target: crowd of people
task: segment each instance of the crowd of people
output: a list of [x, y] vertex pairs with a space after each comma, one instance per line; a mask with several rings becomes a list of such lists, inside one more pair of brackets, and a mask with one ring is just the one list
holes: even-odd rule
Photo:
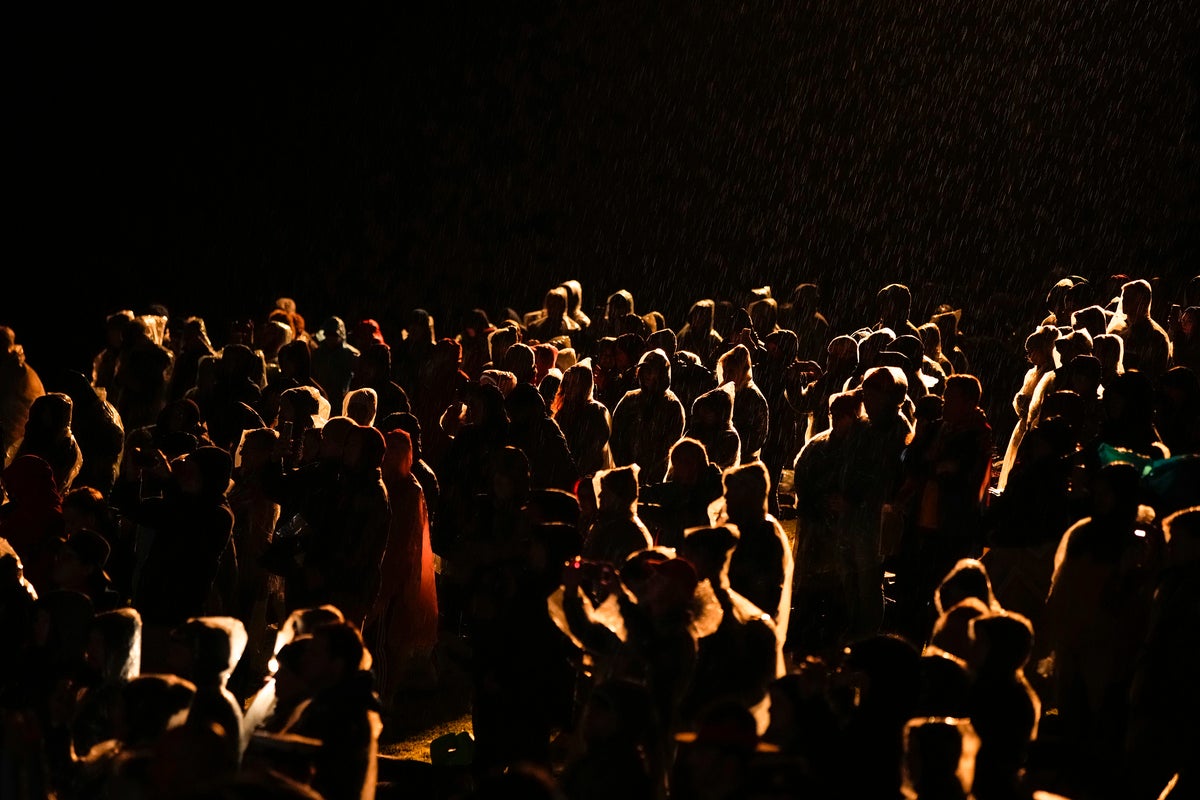
[[[15, 331], [0, 326], [0, 637], [0, 794], [7, 798], [367, 798], [382, 797], [677, 798], [1177, 798], [1196, 795], [1200, 744], [1200, 275], [1158, 297], [1160, 281], [1120, 275], [1099, 282], [1063, 275], [996, 340], [973, 339], [971, 311], [923, 298], [915, 320], [913, 290], [896, 282], [879, 288], [871, 314], [848, 325], [823, 313], [816, 284], [697, 300], [679, 321], [637, 306], [631, 290], [616, 290], [592, 320], [578, 280], [551, 287], [536, 311], [470, 309], [445, 329], [420, 307], [392, 320], [326, 318], [315, 330], [286, 296], [214, 344], [204, 318], [153, 306], [106, 316], [89, 374], [28, 364]], [[432, 757], [456, 779], [417, 791], [379, 749], [410, 694], [439, 686], [450, 643], [469, 680], [471, 733]]]

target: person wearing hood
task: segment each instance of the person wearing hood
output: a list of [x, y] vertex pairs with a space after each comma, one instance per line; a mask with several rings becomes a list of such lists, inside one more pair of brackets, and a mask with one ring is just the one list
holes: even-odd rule
[[331, 407], [328, 395], [325, 390], [314, 377], [312, 371], [312, 350], [307, 342], [292, 341], [280, 349], [278, 362], [279, 370], [269, 381], [262, 393], [259, 409], [264, 422], [270, 425], [277, 424], [283, 394], [292, 389], [303, 388], [314, 393], [320, 398], [323, 405]]
[[1032, 651], [1034, 632], [1030, 622], [1018, 613], [994, 612], [973, 619], [969, 627], [974, 662], [971, 666], [972, 680], [968, 693], [966, 713], [980, 739], [973, 790], [977, 800], [1020, 797], [1024, 782], [1023, 778], [1031, 745], [1037, 738], [1041, 709], [1040, 699], [1025, 676], [1024, 670]]
[[247, 633], [241, 621], [233, 617], [210, 616], [193, 618], [172, 630], [171, 659], [174, 673], [192, 682], [196, 690], [185, 725], [200, 730], [214, 724], [219, 727], [226, 766], [232, 770], [239, 764], [248, 738], [244, 734], [242, 705], [227, 685], [246, 649]]
[[683, 435], [695, 439], [703, 444], [709, 461], [724, 470], [740, 464], [741, 440], [733, 422], [734, 404], [734, 384], [727, 383], [701, 395], [693, 402], [690, 418]]
[[462, 347], [455, 339], [441, 338], [433, 344], [418, 371], [416, 392], [412, 395], [413, 401], [412, 413], [419, 419], [424, 435], [423, 450], [424, 456], [434, 470], [440, 472], [450, 447], [450, 438], [453, 434], [444, 429], [440, 423], [445, 412], [462, 394], [470, 379], [462, 369]]
[[392, 511], [381, 569], [381, 589], [364, 625], [365, 636], [374, 658], [384, 708], [390, 708], [401, 688], [414, 682], [432, 680], [433, 650], [438, 638], [438, 607], [428, 513], [421, 485], [413, 474], [414, 452], [411, 438], [405, 431], [396, 429], [385, 433], [386, 447], [382, 473]]
[[0, 468], [8, 465], [23, 435], [31, 406], [36, 399], [46, 392], [37, 371], [26, 363], [24, 349], [16, 340], [16, 335], [12, 328], [0, 325]]
[[718, 386], [731, 385], [734, 393], [732, 422], [739, 435], [741, 445], [739, 463], [746, 464], [759, 460], [769, 429], [770, 412], [766, 398], [754, 380], [750, 350], [744, 344], [739, 344], [722, 354], [718, 360], [716, 369]]
[[708, 582], [721, 609], [721, 620], [715, 631], [700, 639], [696, 670], [681, 709], [685, 723], [695, 720], [703, 709], [716, 702], [730, 700], [755, 713], [760, 734], [765, 731], [769, 720], [768, 695], [772, 682], [782, 674], [776, 654], [777, 635], [774, 623], [769, 615], [731, 587], [729, 575], [730, 562], [741, 538], [737, 528], [731, 525], [688, 529], [677, 555], [694, 565], [699, 580]]
[[365, 318], [358, 321], [348, 333], [349, 343], [361, 352], [375, 344], [387, 344], [379, 322], [371, 318]]
[[158, 451], [150, 450], [146, 455], [154, 460], [151, 470], [165, 480], [162, 497], [147, 497], [137, 505], [123, 510], [132, 520], [153, 532], [144, 561], [135, 576], [134, 605], [141, 614], [146, 627], [146, 660], [153, 672], [162, 669], [167, 632], [191, 618], [203, 615], [217, 574], [220, 560], [232, 537], [234, 516], [227, 499], [232, 473], [232, 459], [226, 451], [214, 446], [206, 446], [168, 462]]
[[1082, 330], [1071, 330], [1064, 333], [1060, 329], [1060, 334], [1054, 342], [1053, 349], [1053, 360], [1044, 372], [1035, 387], [1029, 403], [1027, 430], [1037, 427], [1043, 417], [1042, 408], [1045, 400], [1057, 390], [1067, 388], [1063, 377], [1069, 364], [1077, 355], [1091, 355], [1093, 351], [1093, 344], [1089, 334]]
[[584, 536], [583, 557], [597, 561], [605, 561], [618, 566], [633, 552], [652, 546], [653, 541], [648, 529], [638, 516], [637, 509], [639, 486], [637, 466], [615, 468], [597, 473], [592, 480], [598, 500], [597, 514]]
[[64, 523], [61, 497], [50, 465], [41, 457], [29, 455], [17, 458], [2, 471], [0, 482], [9, 501], [0, 506], [0, 539], [7, 540], [20, 558], [25, 576], [34, 587], [46, 591], [51, 586], [55, 553], [63, 537]]
[[404, 389], [414, 403], [419, 403], [420, 383], [419, 375], [425, 363], [429, 358], [437, 341], [437, 329], [434, 317], [424, 308], [414, 308], [409, 313], [402, 329], [400, 342], [395, 342], [394, 353], [395, 379]]
[[769, 474], [762, 462], [752, 462], [725, 471], [723, 476], [724, 492], [724, 521], [736, 527], [739, 532], [738, 543], [732, 554], [728, 572], [730, 586], [769, 616], [775, 627], [777, 660], [781, 675], [784, 662], [783, 653], [789, 624], [794, 568], [794, 559], [791, 546], [781, 525], [768, 511]]
[[348, 430], [341, 459], [342, 465], [333, 512], [333, 524], [321, 531], [318, 537], [311, 541], [305, 563], [305, 571], [316, 603], [331, 603], [341, 609], [347, 620], [361, 629], [366, 616], [374, 605], [381, 586], [381, 569], [392, 513], [381, 470], [386, 452], [386, 441], [379, 431], [370, 427], [354, 425]]
[[620, 289], [609, 295], [606, 300], [603, 317], [596, 325], [597, 329], [597, 339], [604, 337], [611, 337], [615, 338], [625, 331], [623, 327], [626, 315], [636, 315], [634, 300], [632, 293], [624, 289]]
[[216, 355], [216, 351], [208, 335], [205, 321], [202, 317], [192, 316], [183, 320], [180, 340], [174, 350], [175, 358], [168, 385], [167, 398], [169, 402], [180, 399], [198, 383], [199, 365], [204, 358]]
[[49, 392], [37, 398], [31, 406], [23, 437], [15, 456], [32, 455], [39, 456], [51, 465], [59, 492], [65, 495], [83, 467], [83, 453], [72, 431], [72, 421], [73, 403], [69, 395], [59, 392]]
[[312, 738], [321, 742], [315, 758], [312, 786], [322, 797], [373, 800], [377, 794], [379, 741], [383, 726], [379, 699], [375, 691], [371, 657], [356, 626], [346, 621], [319, 626], [314, 630], [303, 655], [299, 670], [313, 694], [298, 706], [281, 732]]
[[390, 414], [408, 412], [411, 408], [410, 400], [402, 387], [392, 379], [392, 352], [390, 346], [381, 342], [370, 342], [362, 349], [350, 385], [351, 391], [370, 387], [377, 395], [377, 419], [383, 419]]
[[319, 333], [319, 343], [312, 353], [312, 376], [326, 392], [332, 408], [341, 410], [343, 404], [343, 398], [350, 389], [350, 384], [361, 352], [347, 341], [347, 332], [345, 322], [339, 317], [333, 316], [325, 321]]
[[489, 337], [496, 330], [485, 309], [475, 308], [466, 313], [461, 330], [455, 338], [460, 343], [462, 354], [462, 369], [471, 380], [477, 380], [487, 365], [492, 361], [489, 345]]
[[174, 354], [159, 342], [151, 321], [146, 317], [136, 317], [130, 320], [124, 331], [122, 344], [118, 356], [109, 399], [114, 403], [127, 431], [155, 423], [159, 413], [167, 402], [167, 386], [174, 362]]
[[79, 473], [75, 476], [74, 485], [93, 487], [107, 498], [115, 482], [125, 438], [125, 429], [115, 407], [98, 393], [83, 373], [73, 370], [63, 372], [60, 389], [72, 400], [72, 418], [70, 426], [82, 454], [82, 463]]
[[520, 382], [506, 398], [505, 405], [510, 420], [509, 444], [522, 450], [529, 460], [531, 471], [531, 487], [535, 489], [553, 488], [573, 491], [578, 477], [576, 465], [564, 435], [557, 423], [549, 414], [542, 396], [532, 384]]
[[84, 654], [94, 679], [81, 692], [72, 723], [72, 749], [78, 756], [84, 756], [97, 744], [114, 738], [116, 729], [115, 713], [124, 687], [140, 675], [142, 623], [140, 615], [130, 606], [96, 614], [92, 621], [87, 649]]
[[548, 291], [545, 296], [542, 308], [526, 324], [527, 341], [541, 343], [548, 342], [560, 336], [571, 336], [580, 330], [579, 324], [568, 314], [569, 297], [566, 287], [558, 286]]
[[666, 472], [669, 449], [682, 435], [685, 421], [685, 412], [682, 404], [670, 388], [671, 373], [669, 359], [659, 350], [651, 350], [642, 355], [637, 365], [637, 377], [639, 388], [628, 391], [617, 404], [613, 414], [612, 448], [614, 461], [618, 466], [639, 465], [641, 482], [647, 484], [661, 481]]
[[677, 345], [678, 349], [694, 353], [698, 356], [703, 364], [710, 368], [715, 366], [717, 355], [722, 351], [723, 339], [714, 328], [715, 302], [710, 299], [702, 299], [694, 303], [688, 313], [686, 322], [677, 335]]
[[571, 337], [572, 346], [584, 357], [591, 354], [593, 341], [591, 329], [592, 325], [592, 318], [584, 311], [583, 288], [581, 282], [575, 279], [570, 279], [561, 283], [560, 287], [567, 291], [567, 316], [579, 326], [577, 331]]
[[282, 613], [283, 604], [281, 584], [261, 564], [280, 515], [280, 505], [268, 496], [263, 486], [264, 474], [278, 445], [280, 435], [273, 429], [264, 427], [244, 433], [236, 451], [232, 486], [229, 492], [229, 503], [234, 514], [233, 547], [237, 560], [237, 575], [231, 610], [246, 626], [248, 636], [246, 669], [239, 669], [239, 684], [251, 665], [261, 671], [268, 656], [268, 620], [271, 612]]

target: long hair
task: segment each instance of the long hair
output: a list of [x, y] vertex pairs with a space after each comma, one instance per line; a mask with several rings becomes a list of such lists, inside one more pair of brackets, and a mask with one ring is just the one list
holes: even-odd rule
[[551, 415], [556, 416], [563, 407], [584, 405], [593, 399], [594, 385], [594, 380], [591, 368], [583, 364], [575, 364], [566, 370], [551, 405]]

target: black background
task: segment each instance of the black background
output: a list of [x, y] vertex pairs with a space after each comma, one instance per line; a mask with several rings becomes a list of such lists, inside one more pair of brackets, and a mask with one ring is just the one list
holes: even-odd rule
[[460, 309], [536, 308], [548, 287], [573, 276], [583, 281], [589, 309], [620, 287], [634, 291], [640, 312], [659, 307], [672, 319], [697, 298], [769, 283], [780, 294], [801, 279], [820, 282], [830, 315], [857, 325], [852, 305], [891, 280], [910, 282], [922, 307], [944, 302], [993, 310], [1040, 299], [1058, 274], [1162, 276], [1165, 292], [1198, 270], [1197, 4], [1189, 2], [962, 2], [630, 3], [408, 3], [389, 13], [217, 10], [203, 4], [134, 11], [105, 6], [11, 10], [8, 28], [13, 236], [0, 315], [16, 329], [33, 365], [82, 364], [100, 347], [104, 314], [161, 301], [174, 313], [203, 315], [218, 345], [230, 319], [264, 317], [276, 295], [291, 295], [313, 327], [326, 315], [374, 316], [392, 336], [405, 311], [419, 305], [433, 311], [442, 334], [454, 333]]

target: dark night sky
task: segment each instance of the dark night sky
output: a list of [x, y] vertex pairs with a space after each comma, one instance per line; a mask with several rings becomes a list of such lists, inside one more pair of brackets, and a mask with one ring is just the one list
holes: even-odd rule
[[[469, 306], [535, 308], [546, 288], [570, 276], [582, 279], [591, 305], [618, 288], [632, 288], [642, 307], [677, 313], [697, 297], [767, 283], [782, 291], [802, 279], [818, 280], [831, 307], [897, 279], [911, 282], [923, 301], [964, 303], [1000, 292], [1041, 298], [1055, 269], [1097, 277], [1118, 271], [1176, 281], [1197, 271], [1200, 150], [1197, 68], [1198, 14], [1187, 0], [1147, 3], [1015, 0], [984, 2], [613, 3], [413, 4], [383, 16], [206, 15], [203, 5], [158, 16], [95, 7], [51, 18], [59, 9], [28, 10], [10, 26], [10, 116], [17, 203], [14, 273], [31, 271], [34, 295], [6, 292], [2, 309], [37, 366], [57, 343], [75, 360], [98, 348], [103, 314], [161, 300], [175, 312], [205, 315], [219, 343], [221, 323], [238, 316], [263, 316], [277, 294], [292, 294], [313, 325], [324, 315], [375, 316], [389, 327], [409, 307], [429, 307], [450, 334], [455, 310]], [[69, 332], [45, 327], [55, 309], [68, 315]]]

